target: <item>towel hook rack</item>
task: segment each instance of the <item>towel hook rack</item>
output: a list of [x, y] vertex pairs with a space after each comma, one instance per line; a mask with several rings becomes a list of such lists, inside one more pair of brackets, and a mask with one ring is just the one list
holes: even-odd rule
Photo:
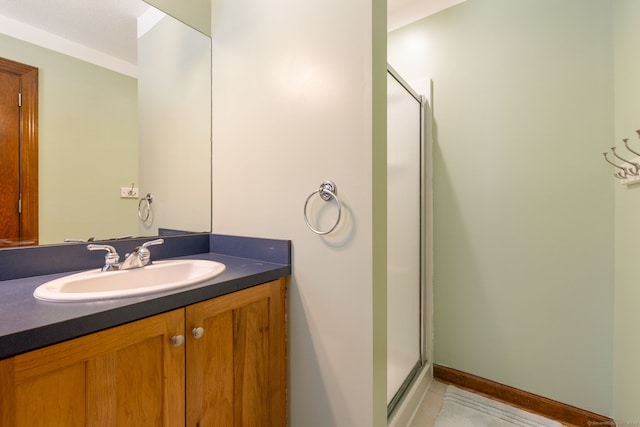
[[[618, 171], [613, 174], [620, 182], [622, 184], [628, 185], [640, 182], [640, 152], [636, 151], [629, 146], [629, 138], [622, 138], [623, 145], [629, 152], [635, 155], [635, 158], [627, 159], [623, 156], [618, 154], [616, 146], [611, 147], [611, 154], [617, 159], [623, 162], [623, 164], [618, 164], [607, 157], [607, 152], [603, 153], [606, 162], [615, 167]], [[640, 136], [640, 128], [635, 131], [639, 138]]]
[[[638, 156], [640, 156], [640, 153], [637, 152], [630, 148], [628, 143], [629, 139], [630, 138], [624, 138], [623, 140], [624, 144], [627, 149], [628, 150], [632, 153]], [[640, 137], [640, 132], [639, 130], [635, 131], [638, 132], [638, 133]]]
[[609, 160], [607, 156], [608, 152], [604, 152], [602, 153], [604, 157], [606, 162], [617, 168], [621, 170], [623, 172], [618, 172], [614, 173], [615, 178], [624, 179], [627, 177], [627, 169], [620, 166]]
[[638, 173], [640, 169], [640, 165], [637, 163], [632, 162], [627, 160], [620, 156], [616, 153], [616, 147], [614, 146], [615, 147], [611, 147], [611, 151], [614, 156], [615, 157], [627, 164], [632, 166], [631, 167], [633, 168], [627, 168], [627, 172], [631, 175], [634, 176], [638, 176]]

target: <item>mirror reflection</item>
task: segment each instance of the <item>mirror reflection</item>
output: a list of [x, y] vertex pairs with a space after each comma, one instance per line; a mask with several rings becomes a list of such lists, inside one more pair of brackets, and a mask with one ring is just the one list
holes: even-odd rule
[[[93, 0], [81, 2], [30, 0], [18, 2], [0, 0], [0, 58], [37, 68], [36, 115], [37, 145], [35, 175], [38, 186], [35, 193], [37, 222], [35, 235], [20, 235], [0, 227], [0, 247], [60, 243], [66, 240], [99, 240], [132, 236], [150, 236], [170, 232], [199, 232], [211, 230], [211, 43], [210, 38], [139, 0]], [[28, 222], [17, 212], [20, 201], [0, 199], [0, 214], [7, 212], [18, 216], [18, 222]], [[28, 171], [17, 155], [17, 165], [2, 165], [2, 170]], [[0, 93], [6, 94], [8, 86], [1, 79]], [[148, 194], [153, 195], [151, 204], [144, 198]], [[0, 153], [0, 161], [7, 162], [7, 158]]]

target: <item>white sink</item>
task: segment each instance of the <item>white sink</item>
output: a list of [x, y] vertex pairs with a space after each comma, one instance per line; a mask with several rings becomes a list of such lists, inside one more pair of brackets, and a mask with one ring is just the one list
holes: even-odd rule
[[34, 296], [41, 300], [59, 302], [70, 302], [108, 299], [141, 295], [170, 290], [203, 282], [212, 278], [224, 272], [226, 268], [224, 264], [218, 262], [206, 260], [168, 260], [164, 261], [156, 261], [151, 264], [141, 268], [125, 270], [103, 272], [99, 269], [69, 275], [42, 284], [34, 292]]

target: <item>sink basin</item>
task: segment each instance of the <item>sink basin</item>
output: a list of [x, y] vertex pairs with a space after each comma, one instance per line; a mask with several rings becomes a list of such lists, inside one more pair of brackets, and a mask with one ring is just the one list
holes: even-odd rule
[[225, 271], [225, 265], [218, 262], [206, 260], [168, 260], [164, 261], [156, 261], [142, 268], [104, 272], [99, 269], [69, 275], [42, 284], [34, 292], [35, 298], [46, 301], [65, 302], [100, 300], [141, 295], [170, 290], [203, 282], [217, 276]]

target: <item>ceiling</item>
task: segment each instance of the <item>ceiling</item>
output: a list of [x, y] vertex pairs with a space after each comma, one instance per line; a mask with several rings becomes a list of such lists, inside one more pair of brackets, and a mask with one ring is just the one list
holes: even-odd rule
[[[5, 19], [0, 26], [0, 32], [14, 36], [1, 27], [8, 27], [7, 22], [19, 24], [25, 28], [38, 29], [133, 64], [137, 63], [136, 43], [132, 42], [137, 39], [137, 19], [152, 8], [141, 0], [0, 0], [0, 16]], [[388, 0], [388, 30], [392, 30], [459, 3], [465, 0]]]
[[0, 15], [23, 24], [54, 34], [65, 39], [107, 54], [131, 63], [136, 63], [137, 18], [144, 14], [150, 7], [141, 0], [0, 0]]
[[406, 25], [467, 0], [387, 0], [387, 7], [388, 19], [387, 30], [391, 31]]

